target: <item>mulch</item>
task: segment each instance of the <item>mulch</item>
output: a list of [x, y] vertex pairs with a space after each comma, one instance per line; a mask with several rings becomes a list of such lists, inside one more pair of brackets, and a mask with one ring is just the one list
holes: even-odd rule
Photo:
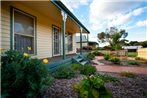
[[[106, 88], [110, 90], [112, 92], [113, 96], [113, 98], [144, 98], [144, 93], [146, 92], [147, 94], [147, 75], [139, 74], [135, 75], [137, 76], [133, 78], [129, 78], [122, 76], [121, 76], [117, 73], [110, 73], [106, 72], [102, 72], [100, 73], [104, 73], [112, 76], [118, 78], [119, 82], [109, 82], [105, 84]], [[43, 96], [43, 98], [78, 98], [78, 94], [73, 88], [73, 84], [78, 82], [84, 78], [84, 76], [82, 75], [78, 75], [77, 77], [70, 79], [56, 79], [52, 86], [47, 89]]]

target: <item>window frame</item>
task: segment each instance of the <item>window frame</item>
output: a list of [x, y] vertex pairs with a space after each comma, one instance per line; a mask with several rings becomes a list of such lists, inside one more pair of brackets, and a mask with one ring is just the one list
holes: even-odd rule
[[[10, 47], [12, 50], [16, 50], [14, 49], [15, 45], [14, 43], [15, 43], [14, 37], [15, 39], [15, 34], [21, 35], [22, 36], [29, 37], [33, 38], [33, 48], [34, 46], [33, 50], [34, 49], [32, 54], [29, 54], [32, 56], [37, 55], [37, 38], [36, 29], [37, 31], [36, 20], [37, 20], [36, 17], [28, 13], [14, 7], [10, 7], [11, 11], [10, 9], [11, 13], [10, 12], [11, 17], [9, 18], [11, 18], [10, 22], [11, 22], [10, 28], [11, 32]], [[15, 33], [14, 30], [14, 23], [15, 19], [14, 21], [15, 17], [14, 15], [15, 11], [17, 12], [25, 15], [32, 18], [33, 20], [34, 31], [32, 36], [27, 34], [23, 34]]]

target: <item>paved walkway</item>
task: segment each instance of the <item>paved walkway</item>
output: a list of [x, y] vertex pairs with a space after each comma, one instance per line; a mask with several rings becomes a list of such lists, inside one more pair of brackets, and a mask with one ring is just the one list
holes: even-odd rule
[[[147, 74], [147, 68], [139, 67], [132, 67], [126, 66], [128, 67], [124, 66], [120, 66], [108, 65], [97, 65], [99, 64], [95, 65], [97, 64], [93, 65], [96, 66], [97, 70], [97, 71], [108, 72], [118, 72], [118, 73], [122, 72], [126, 71], [124, 72], [129, 72], [141, 74]], [[96, 57], [97, 60], [103, 59], [103, 57]]]

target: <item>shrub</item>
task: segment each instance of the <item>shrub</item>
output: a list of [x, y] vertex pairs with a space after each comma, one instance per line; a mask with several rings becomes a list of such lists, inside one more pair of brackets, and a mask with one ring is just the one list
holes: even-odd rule
[[105, 74], [96, 73], [96, 77], [102, 78], [101, 79], [105, 82], [113, 82], [120, 81], [118, 79], [109, 75]]
[[93, 53], [88, 53], [87, 58], [91, 60], [93, 60], [95, 56]]
[[2, 56], [1, 74], [1, 78], [2, 82], [1, 81], [2, 95], [3, 97], [18, 98], [31, 98], [36, 96], [43, 91], [51, 84], [53, 79], [49, 74], [45, 66], [40, 60], [36, 59], [32, 59], [26, 55], [27, 56], [23, 56], [23, 54], [16, 51], [10, 50], [5, 53], [5, 56]]
[[109, 60], [111, 57], [111, 55], [109, 54], [104, 54], [104, 58], [105, 60]]
[[53, 74], [55, 78], [62, 79], [69, 79], [75, 76], [75, 71], [70, 67], [72, 66], [67, 66], [65, 65], [57, 69], [55, 73]]
[[131, 65], [139, 65], [139, 62], [135, 61], [128, 61], [127, 63]]
[[109, 60], [115, 64], [119, 64], [120, 63], [120, 59], [116, 57], [113, 57]]
[[93, 76], [88, 76], [90, 77], [84, 78], [84, 79], [80, 81], [80, 83], [74, 85], [74, 88], [78, 91], [79, 97], [80, 98], [112, 98], [112, 94], [105, 88], [104, 83], [104, 82], [101, 78]]
[[95, 51], [92, 53], [96, 56], [102, 56], [103, 54], [101, 52]]
[[142, 98], [147, 98], [147, 91], [145, 92], [144, 90], [143, 95], [144, 97]]
[[96, 71], [96, 67], [89, 64], [85, 65], [82, 65], [80, 69], [80, 73], [86, 75], [91, 75], [95, 73]]
[[73, 66], [71, 66], [73, 70], [78, 71], [79, 71], [82, 65], [80, 64], [75, 64], [77, 63], [73, 64], [71, 65]]
[[121, 72], [120, 75], [123, 76], [130, 78], [132, 78], [136, 77], [136, 74], [129, 72]]

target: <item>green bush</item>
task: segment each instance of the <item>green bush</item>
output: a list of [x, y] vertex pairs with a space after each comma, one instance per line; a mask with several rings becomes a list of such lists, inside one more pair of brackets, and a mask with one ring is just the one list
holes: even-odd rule
[[111, 55], [109, 54], [104, 54], [104, 58], [105, 60], [109, 60], [111, 57]]
[[128, 61], [127, 63], [131, 65], [139, 65], [139, 62], [137, 61]]
[[102, 78], [101, 79], [105, 82], [113, 82], [120, 81], [118, 79], [109, 75], [105, 74], [96, 73], [96, 77]]
[[78, 71], [79, 71], [82, 65], [80, 64], [75, 64], [77, 63], [73, 64], [71, 65], [73, 66], [71, 66], [73, 70]]
[[120, 75], [123, 76], [130, 78], [132, 78], [136, 77], [136, 74], [129, 72], [121, 72]]
[[89, 64], [85, 65], [82, 65], [80, 69], [80, 73], [86, 75], [91, 75], [95, 73], [96, 71], [96, 67]]
[[120, 59], [116, 57], [112, 57], [111, 59], [110, 57], [110, 61], [114, 63], [115, 64], [120, 64]]
[[75, 76], [76, 73], [75, 72], [71, 67], [72, 66], [67, 66], [65, 65], [57, 69], [55, 73], [53, 74], [55, 78], [62, 79], [69, 79]]
[[75, 88], [78, 92], [79, 96], [79, 98], [112, 98], [112, 94], [105, 88], [104, 83], [104, 82], [101, 78], [93, 76], [88, 76], [90, 77], [84, 78], [84, 79], [79, 82], [81, 83], [74, 84], [74, 90]]
[[91, 60], [93, 60], [95, 56], [93, 53], [88, 53], [87, 58]]
[[1, 81], [2, 95], [3, 97], [14, 98], [31, 98], [36, 96], [46, 89], [52, 82], [53, 78], [49, 75], [49, 73], [46, 68], [46, 67], [40, 60], [36, 59], [31, 59], [31, 58], [27, 56], [22, 56], [24, 55], [16, 51], [10, 50], [5, 53], [5, 56], [2, 56], [1, 75]]

